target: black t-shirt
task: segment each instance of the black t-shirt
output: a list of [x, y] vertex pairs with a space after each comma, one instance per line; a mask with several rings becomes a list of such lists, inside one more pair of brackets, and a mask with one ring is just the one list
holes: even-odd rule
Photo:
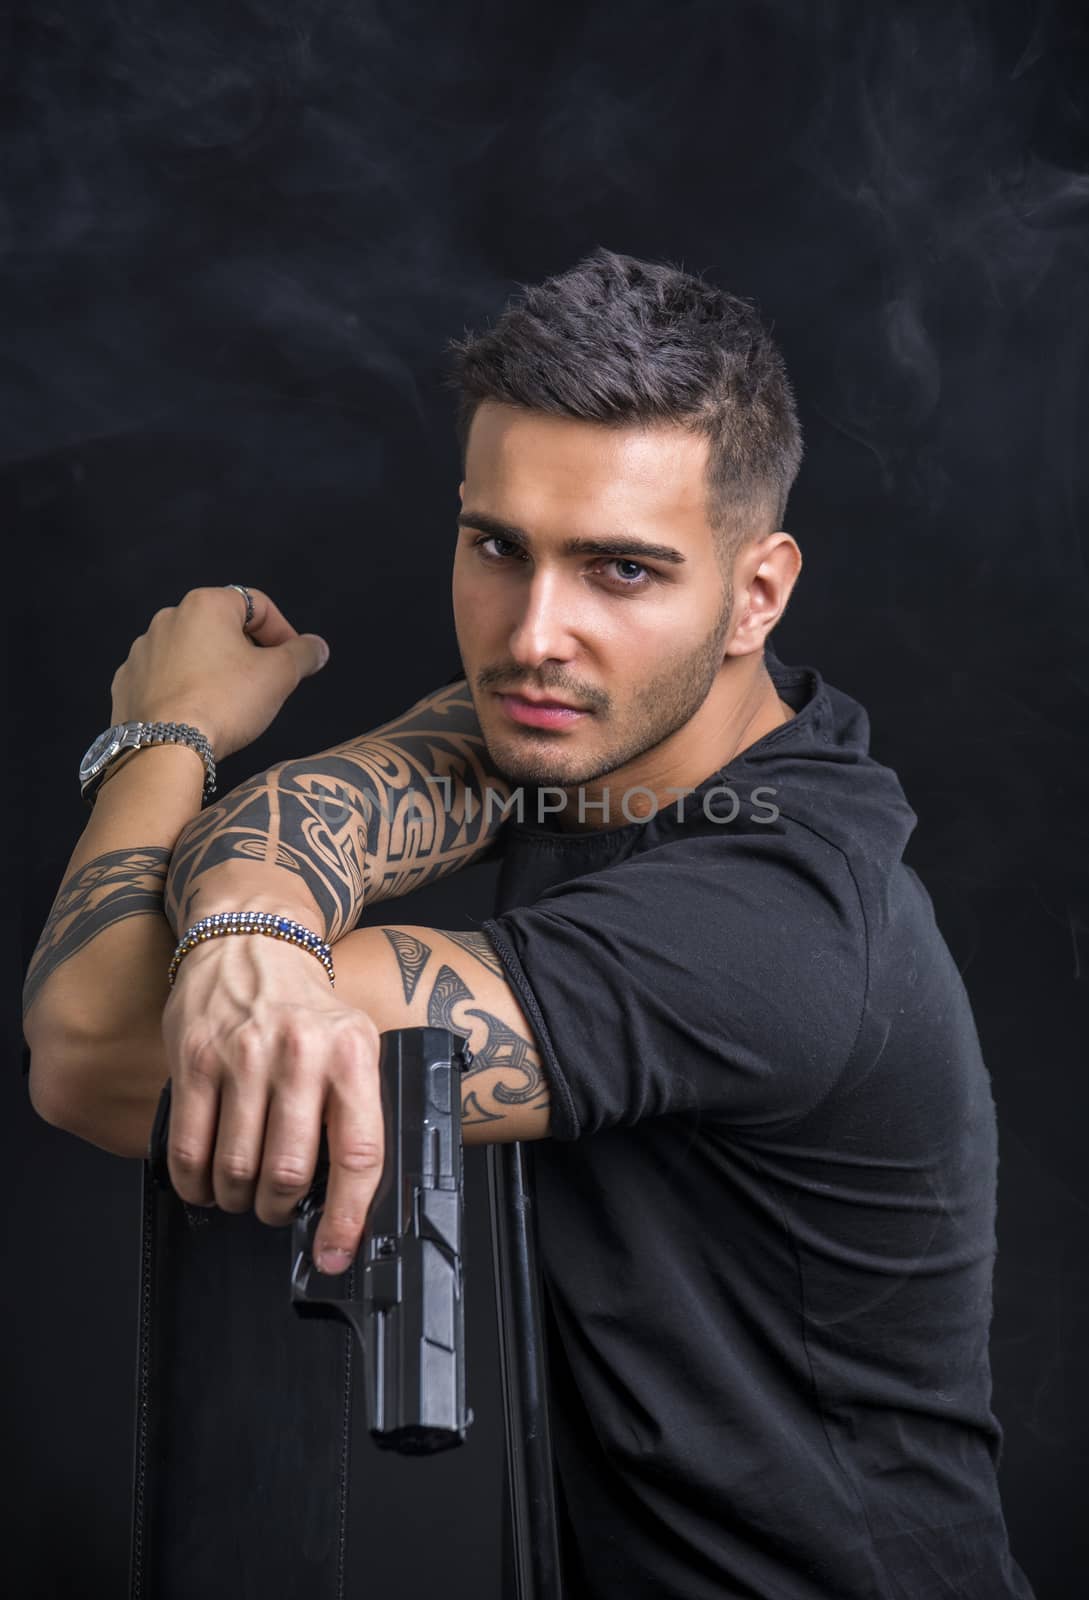
[[988, 1343], [995, 1250], [996, 1128], [993, 1100], [968, 998], [919, 877], [900, 858], [916, 820], [894, 772], [870, 757], [867, 712], [809, 667], [785, 668], [769, 646], [766, 666], [795, 716], [653, 818], [576, 835], [530, 818], [506, 824], [495, 918], [485, 923], [544, 1052], [552, 1098], [552, 1138], [527, 1146], [537, 1193], [553, 1423], [569, 1599], [744, 1596], [772, 1600], [1024, 1600], [1032, 1591], [1009, 1551], [995, 1474], [1003, 1435], [990, 1407]]

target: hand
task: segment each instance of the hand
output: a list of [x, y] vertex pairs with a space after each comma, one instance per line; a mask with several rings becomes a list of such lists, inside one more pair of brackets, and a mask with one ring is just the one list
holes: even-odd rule
[[172, 1085], [167, 1161], [173, 1186], [183, 1200], [238, 1213], [253, 1208], [261, 1222], [286, 1225], [313, 1180], [323, 1120], [327, 1131], [329, 1174], [324, 1210], [313, 1249], [319, 1270], [342, 1273], [354, 1260], [384, 1163], [383, 1126], [378, 1068], [379, 1034], [366, 1012], [341, 1004], [320, 965], [305, 951], [261, 935], [221, 937], [193, 950], [183, 959], [163, 1014], [163, 1032]]
[[245, 600], [236, 590], [224, 587], [191, 589], [177, 606], [157, 611], [146, 633], [138, 636], [112, 682], [112, 721], [181, 721], [195, 726], [209, 738], [217, 761], [247, 746], [267, 728], [302, 678], [318, 672], [328, 657], [328, 647], [318, 635], [298, 633], [267, 595], [251, 588], [255, 615], [244, 632]]

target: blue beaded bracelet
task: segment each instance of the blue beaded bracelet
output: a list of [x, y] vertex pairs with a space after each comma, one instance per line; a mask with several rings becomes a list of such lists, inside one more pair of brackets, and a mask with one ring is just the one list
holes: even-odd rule
[[289, 942], [313, 954], [323, 964], [332, 985], [334, 976], [330, 947], [315, 933], [289, 918], [263, 912], [233, 912], [216, 914], [200, 919], [186, 931], [176, 946], [168, 972], [169, 985], [173, 987], [177, 971], [186, 954], [207, 940], [227, 935], [261, 933]]

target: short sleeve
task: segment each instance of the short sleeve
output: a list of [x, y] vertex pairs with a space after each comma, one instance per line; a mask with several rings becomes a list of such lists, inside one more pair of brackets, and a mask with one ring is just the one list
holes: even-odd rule
[[538, 1039], [551, 1085], [553, 1137], [564, 1141], [671, 1112], [700, 1112], [739, 1130], [768, 1128], [798, 1120], [825, 1098], [850, 1058], [865, 1004], [867, 961], [865, 921], [850, 868], [836, 847], [811, 837], [802, 848], [781, 837], [746, 836], [675, 841], [550, 888], [534, 904], [504, 912], [484, 924]]

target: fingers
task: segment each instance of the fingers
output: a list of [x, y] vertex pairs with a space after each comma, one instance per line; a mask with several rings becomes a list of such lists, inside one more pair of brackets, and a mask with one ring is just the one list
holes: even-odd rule
[[203, 1071], [199, 1059], [184, 1078], [184, 1093], [177, 1077], [173, 1077], [167, 1152], [168, 1169], [172, 1185], [180, 1198], [192, 1204], [207, 1206], [215, 1202], [210, 1165], [211, 1155], [215, 1145], [219, 1105], [219, 1076]]
[[311, 675], [320, 669], [328, 658], [329, 652], [326, 642], [317, 635], [299, 633], [288, 621], [279, 608], [264, 591], [247, 586], [253, 602], [253, 617], [247, 626], [244, 622], [246, 608], [244, 598], [234, 590], [227, 588], [217, 592], [227, 596], [241, 614], [246, 635], [255, 643], [265, 648], [286, 646], [285, 661], [292, 689], [304, 677]]
[[[265, 647], [278, 645], [298, 636], [297, 631], [287, 620], [281, 611], [266, 593], [247, 585], [253, 601], [254, 611], [252, 619], [245, 629], [246, 634], [257, 643]], [[236, 602], [244, 620], [246, 607], [243, 597], [233, 590], [226, 590], [227, 594]]]
[[[253, 604], [253, 616], [249, 623], [245, 621], [247, 609], [244, 596], [236, 589], [224, 586], [198, 588], [188, 591], [179, 604], [178, 610], [188, 607], [213, 605], [226, 616], [235, 619], [250, 639], [263, 646], [274, 646], [298, 637], [297, 631], [265, 592], [247, 585]], [[152, 622], [171, 615], [174, 608], [167, 607], [157, 612]]]
[[290, 687], [294, 688], [302, 678], [312, 675], [324, 665], [329, 655], [328, 645], [320, 636], [312, 634], [299, 634], [269, 597], [262, 592], [251, 590], [254, 601], [254, 617], [246, 631], [249, 637], [265, 648], [277, 646], [282, 647], [285, 661], [289, 668]]
[[261, 1170], [268, 1102], [267, 1084], [259, 1056], [260, 1042], [256, 1037], [250, 1044], [243, 1029], [239, 1029], [234, 1047], [232, 1070], [223, 1074], [220, 1086], [220, 1108], [212, 1172], [215, 1203], [226, 1212], [242, 1212], [252, 1207]]
[[171, 1027], [165, 1033], [172, 1065], [172, 1101], [167, 1161], [174, 1189], [184, 1201], [237, 1213], [253, 1208], [260, 1221], [275, 1226], [287, 1225], [313, 1182], [324, 1118], [328, 1136], [329, 1166], [324, 1205], [314, 1245], [314, 1259], [320, 1271], [336, 1274], [350, 1266], [359, 1249], [369, 1211], [384, 1170], [384, 1126], [379, 1071], [380, 1035], [364, 1012], [337, 1013], [326, 1032], [282, 1018], [277, 1031], [245, 1021], [216, 1036], [203, 1016], [199, 1028]]
[[320, 1271], [336, 1274], [346, 1270], [355, 1258], [372, 1201], [382, 1175], [384, 1156], [383, 1120], [377, 1071], [372, 1070], [356, 1075], [350, 1087], [342, 1083], [333, 1083], [325, 1106], [329, 1157], [329, 1175], [323, 1214], [314, 1243], [314, 1259]]
[[301, 1083], [274, 1093], [269, 1104], [264, 1136], [264, 1152], [253, 1210], [261, 1221], [273, 1226], [283, 1226], [290, 1222], [296, 1205], [304, 1198], [312, 1182], [319, 1152], [322, 1109], [321, 1095]]

